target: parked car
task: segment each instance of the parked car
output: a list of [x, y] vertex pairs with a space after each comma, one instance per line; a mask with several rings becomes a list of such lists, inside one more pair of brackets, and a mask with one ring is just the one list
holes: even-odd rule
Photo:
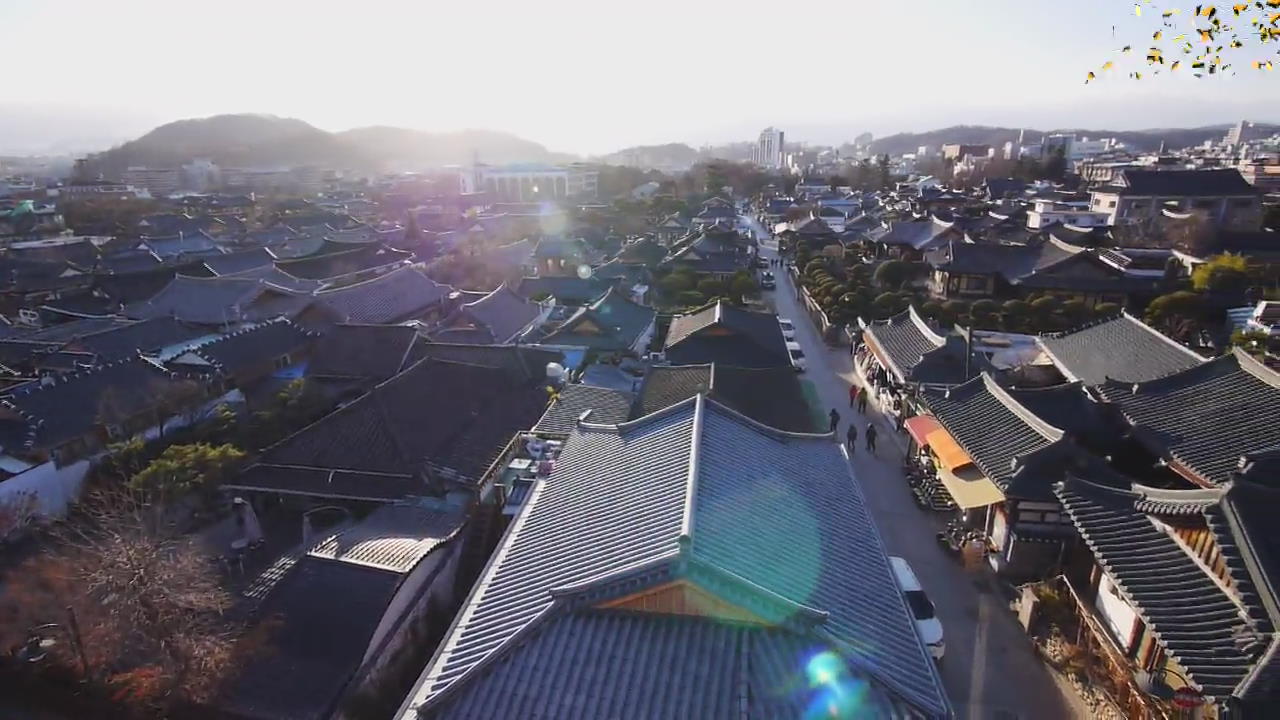
[[754, 266], [757, 268], [765, 268], [769, 267], [769, 263], [767, 258], [757, 255], [754, 261]]
[[800, 345], [793, 341], [787, 341], [786, 346], [793, 366], [796, 372], [804, 372], [807, 368], [807, 361], [803, 351]]
[[776, 281], [772, 272], [766, 271], [761, 274], [760, 288], [769, 290], [776, 289]]
[[923, 589], [911, 567], [903, 558], [890, 556], [889, 559], [898, 585], [905, 598], [915, 620], [917, 631], [932, 657], [940, 662], [945, 652], [943, 629], [940, 621], [937, 617], [934, 606]]
[[785, 340], [789, 342], [794, 342], [796, 337], [796, 329], [794, 323], [788, 318], [779, 317], [778, 322]]

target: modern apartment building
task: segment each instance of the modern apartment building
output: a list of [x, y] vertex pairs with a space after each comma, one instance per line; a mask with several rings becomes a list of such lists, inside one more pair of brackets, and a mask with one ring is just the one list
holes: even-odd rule
[[784, 166], [785, 158], [784, 131], [771, 127], [761, 131], [756, 145], [752, 150], [752, 162], [757, 165], [772, 168], [780, 168]]

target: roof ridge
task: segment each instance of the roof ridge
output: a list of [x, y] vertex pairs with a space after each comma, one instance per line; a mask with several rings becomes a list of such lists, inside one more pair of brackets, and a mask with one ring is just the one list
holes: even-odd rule
[[696, 395], [638, 418], [615, 424], [593, 423], [579, 420], [577, 427], [584, 431], [620, 433], [686, 410], [686, 406], [696, 402]]
[[694, 415], [691, 435], [690, 448], [680, 531], [678, 538], [681, 555], [685, 555], [692, 550], [694, 526], [695, 506], [697, 495], [697, 482], [700, 468], [701, 452], [700, 446], [703, 438], [703, 424], [706, 411], [705, 407], [706, 397], [701, 393], [697, 393], [694, 398]]
[[1231, 354], [1237, 361], [1240, 369], [1276, 389], [1280, 389], [1280, 374], [1238, 347], [1234, 347]]
[[987, 391], [998, 400], [1017, 417], [1042, 436], [1054, 442], [1060, 440], [1066, 435], [1065, 431], [1043, 420], [1019, 402], [987, 372], [983, 372], [980, 376]]
[[913, 303], [908, 305], [907, 311], [910, 319], [929, 342], [940, 348], [946, 344], [946, 339], [942, 336], [938, 334], [930, 327], [925, 319], [919, 315]]

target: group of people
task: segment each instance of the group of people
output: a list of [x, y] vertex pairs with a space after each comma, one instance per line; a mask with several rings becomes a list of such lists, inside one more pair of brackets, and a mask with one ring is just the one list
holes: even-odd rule
[[[849, 388], [850, 408], [856, 408], [860, 415], [866, 415], [867, 395], [856, 383]], [[867, 421], [864, 436], [865, 450], [875, 456], [876, 450], [877, 430], [873, 421]], [[851, 419], [846, 434], [846, 441], [850, 454], [855, 453], [859, 433], [856, 422]], [[830, 411], [830, 432], [836, 432], [840, 421], [840, 412], [834, 408]]]

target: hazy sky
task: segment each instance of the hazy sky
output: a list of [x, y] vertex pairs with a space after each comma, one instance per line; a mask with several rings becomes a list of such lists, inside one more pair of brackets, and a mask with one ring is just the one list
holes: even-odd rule
[[1083, 78], [1127, 43], [1143, 49], [1153, 27], [1133, 17], [1133, 3], [1125, 0], [811, 0], [799, 3], [694, 0], [617, 3], [581, 0], [410, 2], [379, 0], [340, 3], [275, 0], [192, 2], [184, 0], [0, 0], [0, 21], [10, 70], [0, 105], [0, 150], [113, 142], [174, 119], [230, 112], [261, 112], [301, 118], [329, 130], [381, 123], [437, 130], [471, 127], [511, 131], [560, 151], [592, 154], [634, 144], [682, 141], [696, 144], [750, 138], [767, 124], [782, 127], [795, 139], [837, 142], [867, 130], [879, 135], [962, 123], [1123, 129], [1208, 124], [1243, 118], [1280, 121], [1280, 73], [1263, 74], [1243, 68], [1240, 76], [1196, 80], [1185, 74], [1130, 81], [1119, 71], [1086, 88]]

